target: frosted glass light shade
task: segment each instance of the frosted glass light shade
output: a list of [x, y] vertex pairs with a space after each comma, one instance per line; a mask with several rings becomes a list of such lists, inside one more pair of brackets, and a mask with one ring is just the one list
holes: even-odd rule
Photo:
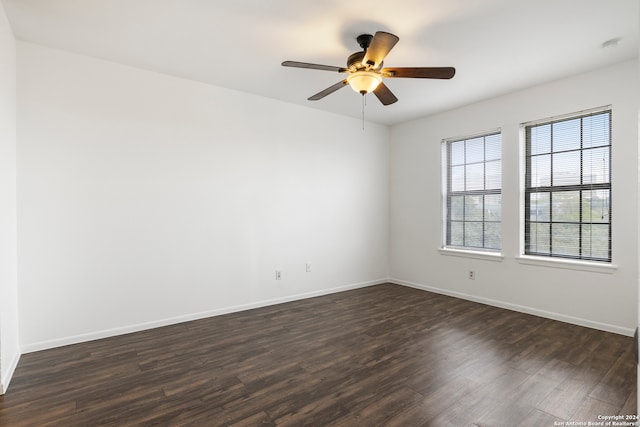
[[347, 77], [347, 81], [354, 91], [363, 94], [369, 93], [375, 90], [382, 80], [382, 76], [376, 73], [368, 71], [358, 71], [351, 74]]

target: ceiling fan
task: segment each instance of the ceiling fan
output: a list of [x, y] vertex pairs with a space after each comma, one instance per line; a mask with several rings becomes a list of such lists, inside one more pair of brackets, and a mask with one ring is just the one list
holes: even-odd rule
[[343, 87], [348, 84], [357, 92], [363, 95], [373, 92], [383, 105], [389, 105], [395, 103], [398, 99], [383, 82], [383, 78], [416, 78], [439, 79], [451, 79], [455, 74], [455, 67], [389, 67], [383, 68], [383, 60], [399, 40], [398, 36], [382, 31], [377, 31], [374, 36], [367, 34], [360, 35], [356, 39], [363, 51], [354, 53], [347, 58], [347, 68], [294, 61], [282, 61], [282, 66], [330, 71], [348, 74], [347, 78], [307, 98], [312, 101], [319, 100]]

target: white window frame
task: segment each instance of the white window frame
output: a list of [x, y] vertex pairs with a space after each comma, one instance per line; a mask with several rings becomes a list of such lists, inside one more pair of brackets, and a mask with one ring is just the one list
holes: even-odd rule
[[[519, 199], [520, 209], [520, 216], [519, 255], [515, 258], [520, 264], [565, 269], [594, 272], [598, 273], [613, 274], [618, 268], [614, 261], [615, 252], [612, 252], [612, 257], [610, 262], [584, 260], [549, 256], [538, 256], [525, 254], [526, 240], [525, 232], [526, 162], [526, 127], [574, 118], [586, 115], [604, 112], [612, 113], [612, 105], [606, 105], [600, 107], [592, 108], [532, 121], [520, 124], [520, 130], [519, 134], [520, 144], [519, 143], [520, 152], [519, 156], [520, 162], [520, 195]], [[610, 144], [613, 146], [613, 129], [612, 127]], [[613, 185], [611, 182], [611, 190], [613, 193]], [[611, 227], [613, 232], [613, 223], [611, 223]], [[609, 173], [613, 174], [613, 170]]]
[[[447, 246], [447, 229], [448, 213], [447, 209], [448, 185], [448, 162], [447, 145], [451, 142], [466, 140], [498, 134], [502, 135], [502, 128], [495, 128], [490, 130], [443, 139], [441, 142], [441, 159], [440, 163], [441, 171], [441, 245], [439, 249], [440, 254], [445, 255], [492, 261], [502, 261], [504, 257], [502, 256], [503, 245], [502, 230], [500, 249], [488, 249], [467, 247]], [[504, 151], [501, 143], [501, 170]], [[500, 194], [502, 194], [503, 186], [501, 181], [500, 190]], [[501, 219], [500, 225], [501, 229], [503, 223]], [[501, 202], [501, 212], [503, 207]]]

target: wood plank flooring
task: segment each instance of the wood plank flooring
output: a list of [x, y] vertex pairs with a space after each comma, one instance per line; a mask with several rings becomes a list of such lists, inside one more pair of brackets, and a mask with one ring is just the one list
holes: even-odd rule
[[0, 426], [390, 426], [525, 426], [546, 427], [562, 421], [598, 421], [598, 415], [636, 415], [636, 367], [630, 338], [395, 285], [387, 284], [237, 313], [23, 355], [7, 394], [0, 397]]

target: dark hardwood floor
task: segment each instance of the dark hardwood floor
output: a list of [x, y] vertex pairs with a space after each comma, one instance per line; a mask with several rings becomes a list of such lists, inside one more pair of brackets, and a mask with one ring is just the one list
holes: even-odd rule
[[552, 426], [561, 421], [597, 421], [599, 416], [636, 414], [636, 373], [631, 338], [572, 325], [391, 284], [387, 284], [135, 333], [23, 355], [7, 394], [0, 397], [0, 426], [165, 426], [306, 426], [469, 426]]

